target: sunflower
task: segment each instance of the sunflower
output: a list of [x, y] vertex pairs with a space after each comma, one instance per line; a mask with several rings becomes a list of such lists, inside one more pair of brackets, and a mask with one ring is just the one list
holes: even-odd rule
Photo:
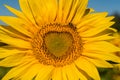
[[102, 32], [106, 30], [109, 30], [109, 27], [115, 23], [110, 21], [114, 18], [112, 17], [107, 17], [107, 13], [105, 12], [97, 13], [91, 8], [87, 8], [87, 6], [88, 0], [33, 0], [19, 0], [21, 11], [15, 9], [7, 5], [5, 5], [8, 9], [9, 10], [17, 16], [0, 16], [0, 20], [9, 25], [7, 27], [1, 26], [0, 29], [0, 42], [7, 44], [7, 45], [0, 47], [0, 66], [5, 67], [11, 67], [10, 71], [1, 79], [4, 80], [11, 80], [9, 79], [16, 80], [86, 80], [91, 79], [96, 80], [100, 80], [100, 78], [99, 74], [97, 70], [97, 67], [108, 68], [112, 68], [113, 66], [108, 62], [106, 61], [120, 62], [119, 58], [111, 53], [113, 52], [120, 51], [120, 49], [117, 47], [108, 42], [107, 41], [114, 38], [110, 35], [110, 33], [103, 34]]

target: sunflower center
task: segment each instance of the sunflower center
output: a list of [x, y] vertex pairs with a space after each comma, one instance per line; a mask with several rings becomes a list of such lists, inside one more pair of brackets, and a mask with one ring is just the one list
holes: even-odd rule
[[46, 33], [45, 39], [45, 43], [46, 47], [50, 53], [51, 53], [57, 57], [59, 57], [65, 55], [66, 53], [72, 45], [72, 40], [73, 42], [72, 35], [68, 33], [63, 32], [65, 33], [59, 32], [60, 33], [52, 32], [47, 34]]
[[78, 32], [76, 30], [74, 26], [68, 24], [68, 25], [53, 24], [49, 24], [45, 26], [42, 26], [42, 27], [37, 33], [34, 37], [32, 43], [33, 51], [34, 55], [39, 62], [45, 65], [62, 66], [72, 63], [72, 62], [81, 56], [82, 50], [82, 42], [81, 37], [80, 37]]

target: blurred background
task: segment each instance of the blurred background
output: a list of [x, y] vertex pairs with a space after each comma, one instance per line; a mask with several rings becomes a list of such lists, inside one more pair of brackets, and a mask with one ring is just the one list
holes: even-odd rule
[[[116, 22], [112, 27], [116, 28], [119, 32], [120, 30], [120, 0], [89, 0], [89, 2], [88, 7], [90, 8], [94, 8], [96, 12], [108, 12], [109, 14], [109, 16], [115, 16], [114, 20], [112, 20]], [[100, 75], [102, 79], [103, 80], [120, 80], [120, 70], [119, 72], [117, 68], [111, 69], [106, 69], [100, 68], [98, 69], [100, 74]], [[0, 16], [2, 15], [15, 16], [7, 10], [4, 6], [4, 4], [6, 4], [15, 8], [19, 10], [20, 10], [20, 9], [19, 5], [18, 0], [0, 0]], [[0, 67], [0, 80], [1, 80], [2, 76], [3, 76], [8, 72], [10, 68], [8, 68]], [[6, 25], [1, 21], [0, 21], [0, 25]], [[7, 45], [5, 44], [4, 44], [0, 43], [0, 46]]]

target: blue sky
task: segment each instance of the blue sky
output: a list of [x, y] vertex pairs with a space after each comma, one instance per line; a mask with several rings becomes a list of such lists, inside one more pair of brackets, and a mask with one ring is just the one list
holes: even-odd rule
[[120, 0], [89, 0], [89, 5], [87, 6], [94, 8], [96, 11], [101, 12], [106, 11], [110, 13], [108, 14], [111, 14], [115, 12], [119, 12], [120, 14]]
[[[98, 12], [102, 12], [106, 11], [110, 13], [108, 14], [111, 14], [115, 12], [119, 12], [120, 14], [120, 0], [89, 0], [88, 8], [89, 7], [93, 8]], [[4, 6], [4, 4], [6, 4], [18, 9], [20, 9], [19, 6], [18, 0], [0, 0], [0, 15], [14, 15], [8, 11]]]

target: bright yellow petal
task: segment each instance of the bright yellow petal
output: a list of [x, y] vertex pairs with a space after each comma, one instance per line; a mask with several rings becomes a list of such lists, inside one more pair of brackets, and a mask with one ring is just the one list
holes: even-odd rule
[[[58, 6], [59, 4], [58, 8], [57, 19], [57, 21], [62, 22], [60, 21], [65, 22], [69, 13], [70, 8], [73, 0], [59, 0], [58, 4], [59, 2]], [[64, 14], [64, 12], [65, 12], [65, 13]]]
[[57, 18], [58, 20], [63, 22], [64, 23], [68, 23], [72, 21], [74, 18], [74, 22], [76, 20], [77, 21], [81, 20], [77, 18], [80, 17], [78, 18], [82, 17], [86, 8], [85, 8], [87, 4], [87, 1], [89, 0], [83, 0], [85, 1], [80, 0], [82, 1], [76, 0], [59, 0], [58, 4], [59, 3], [58, 12], [57, 16], [58, 14]]
[[18, 17], [25, 19], [26, 18], [23, 13], [7, 5], [5, 5], [6, 8]]
[[27, 51], [23, 51], [15, 49], [9, 50], [11, 49], [0, 48], [0, 58], [4, 58], [9, 56], [14, 55], [18, 53], [22, 53], [25, 52], [23, 53], [27, 52]]
[[85, 43], [95, 41], [108, 40], [114, 39], [114, 37], [113, 36], [109, 36], [109, 34], [104, 34], [104, 35], [92, 37], [87, 38], [83, 38], [81, 39], [85, 42], [82, 43]]
[[[95, 36], [92, 36], [92, 37], [97, 37], [98, 36], [98, 37], [103, 35], [103, 36], [106, 35], [106, 38], [108, 38], [107, 40], [109, 39], [109, 37], [113, 37], [113, 39], [116, 37], [112, 36], [114, 32], [114, 33], [118, 31], [115, 28], [112, 28], [110, 27], [107, 29], [97, 34]], [[108, 37], [107, 37], [108, 34]], [[87, 37], [86, 37], [87, 38]], [[89, 37], [88, 38], [89, 38]], [[112, 38], [111, 39], [112, 39]]]
[[31, 49], [31, 45], [30, 42], [28, 42], [24, 40], [18, 38], [14, 38], [9, 36], [6, 34], [4, 34], [0, 33], [0, 42], [2, 42], [16, 47], [23, 48]]
[[92, 58], [96, 58], [104, 60], [116, 62], [120, 63], [120, 58], [115, 55], [111, 53], [99, 52], [86, 52], [82, 54], [85, 56], [87, 56]]
[[57, 10], [57, 6], [58, 8], [57, 4], [57, 0], [45, 0], [43, 1], [39, 0], [35, 1], [37, 0], [32, 1], [34, 0], [28, 0], [28, 3], [32, 13], [35, 20], [36, 24], [40, 25], [40, 26], [47, 23], [49, 24], [49, 23], [54, 21], [56, 16]]
[[7, 57], [4, 59], [0, 61], [0, 66], [8, 67], [12, 67], [18, 65], [22, 62], [23, 62], [24, 56], [26, 54], [21, 53], [23, 54], [18, 54], [12, 55], [8, 57]]
[[86, 76], [83, 75], [77, 68], [74, 64], [70, 64], [72, 65], [68, 65], [63, 67], [63, 72], [65, 73], [69, 80], [80, 80], [78, 79], [83, 80], [87, 80]]
[[36, 24], [36, 22], [34, 18], [33, 12], [31, 10], [29, 2], [28, 1], [30, 0], [19, 0], [20, 7], [22, 11], [23, 14], [34, 24]]
[[23, 13], [7, 5], [5, 5], [5, 7], [18, 17], [22, 19], [23, 20], [25, 21], [23, 22], [27, 22], [27, 25], [29, 24], [29, 26], [24, 26], [23, 27], [27, 29], [29, 31], [33, 33], [34, 33], [35, 30], [36, 32], [37, 26], [31, 22], [30, 21]]
[[101, 59], [97, 59], [93, 58], [85, 57], [85, 59], [91, 62], [98, 67], [107, 68], [113, 68], [112, 64], [111, 64], [106, 61]]
[[61, 71], [62, 71], [63, 80], [68, 80], [66, 73], [65, 74], [63, 67]]
[[27, 26], [25, 25], [29, 23], [25, 23], [25, 21], [19, 18], [8, 16], [0, 16], [0, 20], [1, 20], [7, 24], [9, 24], [9, 26], [10, 26], [16, 30], [26, 35], [27, 36], [31, 37], [33, 35], [28, 31], [22, 26]]
[[[75, 16], [76, 12], [79, 7], [77, 6], [83, 5], [81, 4], [87, 0], [84, 0], [82, 3], [82, 0], [81, 1], [77, 0], [72, 0], [72, 2], [69, 12], [67, 20], [67, 22], [71, 22], [71, 21]], [[79, 17], [81, 14], [82, 13], [79, 13]], [[67, 6], [67, 5], [66, 4], [66, 6]], [[65, 11], [65, 13], [66, 13], [66, 12]]]
[[53, 66], [47, 66], [43, 65], [41, 69], [40, 69], [38, 74], [36, 76], [35, 80], [49, 80], [51, 76], [52, 73], [51, 73], [54, 68]]
[[[62, 11], [63, 8], [64, 0], [58, 0], [58, 9], [56, 17], [56, 22], [60, 23], [62, 21], [63, 9]], [[70, 1], [71, 3], [71, 0]]]
[[[48, 18], [49, 22], [54, 21], [57, 15], [58, 3], [58, 1], [56, 0], [43, 0], [47, 2], [45, 2], [46, 4], [46, 6], [47, 8], [45, 12], [48, 11], [48, 14], [46, 14], [50, 16], [48, 16], [49, 20]], [[40, 1], [41, 1], [42, 0], [40, 0]], [[53, 10], [53, 8], [54, 8], [54, 9]], [[44, 15], [44, 14], [43, 13], [43, 15]]]
[[109, 28], [104, 32], [109, 33], [114, 33], [118, 31], [117, 29], [111, 27]]
[[[105, 17], [106, 17], [108, 13], [104, 12], [100, 13], [95, 13], [89, 14], [83, 17], [78, 25], [76, 26], [78, 29], [86, 25], [96, 25], [96, 23], [99, 24], [97, 23], [102, 23], [99, 21], [104, 20], [106, 20]], [[108, 22], [109, 21], [107, 21], [107, 22]], [[105, 23], [105, 22], [104, 21], [104, 23]], [[97, 27], [98, 26], [96, 26], [96, 27]], [[103, 23], [103, 21], [102, 22]]]
[[2, 79], [3, 80], [11, 80], [9, 79], [14, 78], [19, 77], [17, 76], [24, 74], [22, 73], [26, 73], [23, 71], [25, 71], [31, 66], [35, 63], [31, 61], [27, 61], [18, 66], [11, 69]]
[[85, 51], [86, 50], [93, 51], [98, 51], [111, 52], [115, 52], [120, 51], [120, 48], [119, 48], [108, 42], [104, 41], [97, 41], [99, 42], [94, 42], [86, 43], [84, 46]]
[[103, 12], [104, 13], [95, 13], [87, 15], [81, 19], [81, 22], [80, 20], [79, 25], [78, 23], [76, 27], [78, 28], [78, 32], [80, 33], [80, 36], [84, 37], [88, 37], [93, 36], [107, 29], [113, 24], [114, 24], [114, 22], [110, 22], [114, 17], [113, 16], [109, 17], [106, 17], [107, 13]]
[[69, 80], [79, 80], [79, 78], [74, 71], [73, 67], [70, 65], [63, 67], [64, 71], [64, 72], [66, 75], [68, 79]]
[[82, 73], [81, 71], [80, 73], [80, 69], [79, 71], [75, 64], [73, 64], [72, 63], [71, 68], [75, 69], [72, 71], [74, 71], [77, 76], [78, 76], [80, 80], [87, 80], [87, 77], [83, 74]]
[[31, 39], [27, 37], [16, 30], [12, 28], [9, 26], [0, 26], [0, 30], [2, 30], [2, 33], [6, 34], [6, 33], [11, 36], [19, 38], [24, 40], [28, 40]]
[[37, 25], [32, 23], [33, 22], [29, 22], [31, 21], [21, 12], [7, 5], [5, 5], [6, 8], [18, 17], [23, 19], [24, 20], [29, 24], [31, 25], [27, 27], [28, 26], [24, 26], [24, 28], [25, 28], [29, 31], [33, 33], [38, 30], [35, 29], [38, 29]]
[[[98, 15], [98, 19], [96, 18], [95, 19], [93, 18], [93, 20], [90, 19], [90, 21], [89, 21], [89, 18], [88, 19], [85, 19], [85, 21], [83, 20], [83, 21], [81, 20], [81, 23], [78, 26], [76, 26], [78, 29], [77, 29], [81, 36], [83, 36], [83, 37], [91, 37], [91, 36], [97, 36], [99, 34], [100, 35], [102, 33], [102, 34], [105, 34], [105, 33], [108, 34], [109, 33], [110, 34], [109, 29], [110, 31], [113, 31], [113, 30], [110, 30], [110, 26], [108, 24], [111, 24], [112, 25], [113, 22], [112, 23], [110, 22], [114, 17], [107, 17], [107, 18], [104, 18], [103, 16], [100, 16]], [[89, 30], [91, 31], [91, 30], [97, 29], [97, 28], [103, 28], [101, 30], [99, 30], [99, 32], [95, 33], [94, 32], [92, 34], [88, 35], [86, 34], [86, 35], [81, 35], [83, 34], [90, 31]], [[105, 23], [106, 25], [104, 25]], [[102, 13], [101, 14], [102, 15]], [[104, 14], [105, 15], [105, 13]], [[99, 18], [99, 17], [101, 17]], [[107, 26], [105, 27], [105, 26]], [[97, 16], [96, 17], [97, 17]], [[88, 20], [88, 21], [87, 20]], [[108, 25], [108, 26], [107, 25]], [[98, 31], [98, 30], [97, 31]]]
[[[112, 24], [113, 26], [114, 22], [110, 22], [108, 23], [99, 25], [98, 27], [89, 29], [83, 32], [80, 32], [80, 36], [84, 37], [88, 37], [93, 36], [105, 30], [106, 29], [108, 29]], [[91, 27], [90, 25], [89, 27]]]
[[41, 69], [41, 65], [39, 64], [35, 64], [31, 65], [29, 69], [23, 74], [22, 73], [21, 80], [33, 80], [34, 77], [38, 74], [40, 69]]
[[90, 62], [83, 57], [81, 57], [75, 61], [76, 66], [78, 66], [78, 68], [79, 68], [85, 72], [92, 78], [95, 80], [100, 80], [100, 77], [96, 67]]
[[80, 20], [84, 14], [87, 6], [88, 0], [82, 0], [78, 1], [81, 3], [78, 5], [78, 8], [75, 13], [77, 14], [74, 14], [74, 17], [72, 21], [73, 24], [77, 24], [81, 21]]
[[63, 79], [62, 72], [62, 68], [61, 67], [59, 68], [55, 68], [52, 74], [54, 74], [52, 76], [52, 80], [62, 80]]

